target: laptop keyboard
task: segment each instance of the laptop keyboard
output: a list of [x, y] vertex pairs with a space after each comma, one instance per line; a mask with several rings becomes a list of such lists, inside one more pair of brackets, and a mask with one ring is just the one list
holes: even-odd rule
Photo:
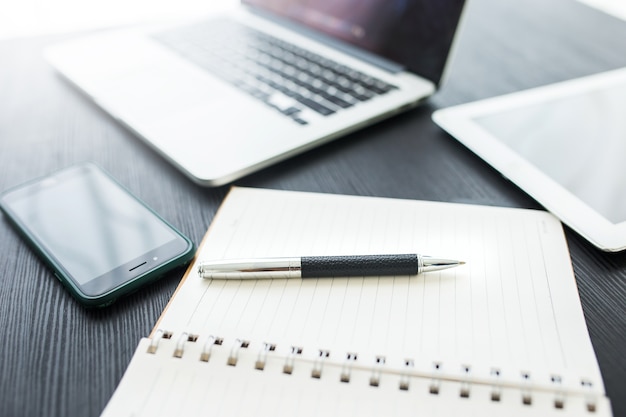
[[216, 76], [265, 103], [301, 125], [307, 125], [306, 109], [310, 109], [323, 116], [328, 116], [394, 90], [397, 87], [279, 39], [236, 22], [224, 19], [181, 27], [152, 35], [155, 39]]

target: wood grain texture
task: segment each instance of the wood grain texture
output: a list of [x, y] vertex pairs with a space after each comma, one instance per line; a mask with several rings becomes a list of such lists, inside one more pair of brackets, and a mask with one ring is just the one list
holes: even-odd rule
[[[437, 108], [626, 66], [626, 23], [569, 0], [469, 0], [465, 21], [444, 88], [421, 107], [237, 181], [237, 185], [283, 189], [535, 208], [539, 205], [432, 123], [429, 116]], [[3, 334], [0, 352], [0, 416], [98, 416], [115, 389], [141, 336], [148, 335], [184, 272], [179, 269], [151, 286], [101, 311], [87, 311], [78, 305], [3, 219], [0, 223], [0, 328]], [[78, 162], [95, 161], [198, 244], [229, 187], [206, 189], [196, 186], [57, 75], [42, 58], [42, 48], [69, 36], [0, 41], [0, 190]], [[626, 415], [626, 399], [622, 393], [626, 382], [626, 362], [622, 353], [626, 343], [626, 253], [608, 254], [600, 252], [566, 228], [572, 259], [589, 329], [616, 417]]]

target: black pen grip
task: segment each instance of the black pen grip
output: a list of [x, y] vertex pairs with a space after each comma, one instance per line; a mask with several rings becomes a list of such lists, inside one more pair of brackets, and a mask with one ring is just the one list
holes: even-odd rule
[[416, 275], [418, 272], [418, 260], [416, 254], [394, 254], [390, 255], [339, 256], [327, 256], [305, 257], [301, 257], [301, 272], [302, 278], [325, 277], [362, 276], [401, 275]]

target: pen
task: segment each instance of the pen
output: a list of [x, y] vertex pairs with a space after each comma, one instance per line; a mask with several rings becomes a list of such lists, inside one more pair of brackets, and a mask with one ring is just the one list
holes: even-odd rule
[[454, 267], [465, 263], [461, 261], [429, 257], [417, 254], [386, 254], [382, 255], [319, 256], [218, 260], [201, 262], [198, 267], [199, 276], [209, 279], [248, 279], [303, 278], [366, 276], [414, 275]]

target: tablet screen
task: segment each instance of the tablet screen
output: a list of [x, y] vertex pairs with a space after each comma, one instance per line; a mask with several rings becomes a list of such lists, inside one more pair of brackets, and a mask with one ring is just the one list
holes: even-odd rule
[[555, 99], [535, 102], [499, 112], [473, 117], [473, 121], [599, 213], [614, 224], [626, 221], [626, 82]]

